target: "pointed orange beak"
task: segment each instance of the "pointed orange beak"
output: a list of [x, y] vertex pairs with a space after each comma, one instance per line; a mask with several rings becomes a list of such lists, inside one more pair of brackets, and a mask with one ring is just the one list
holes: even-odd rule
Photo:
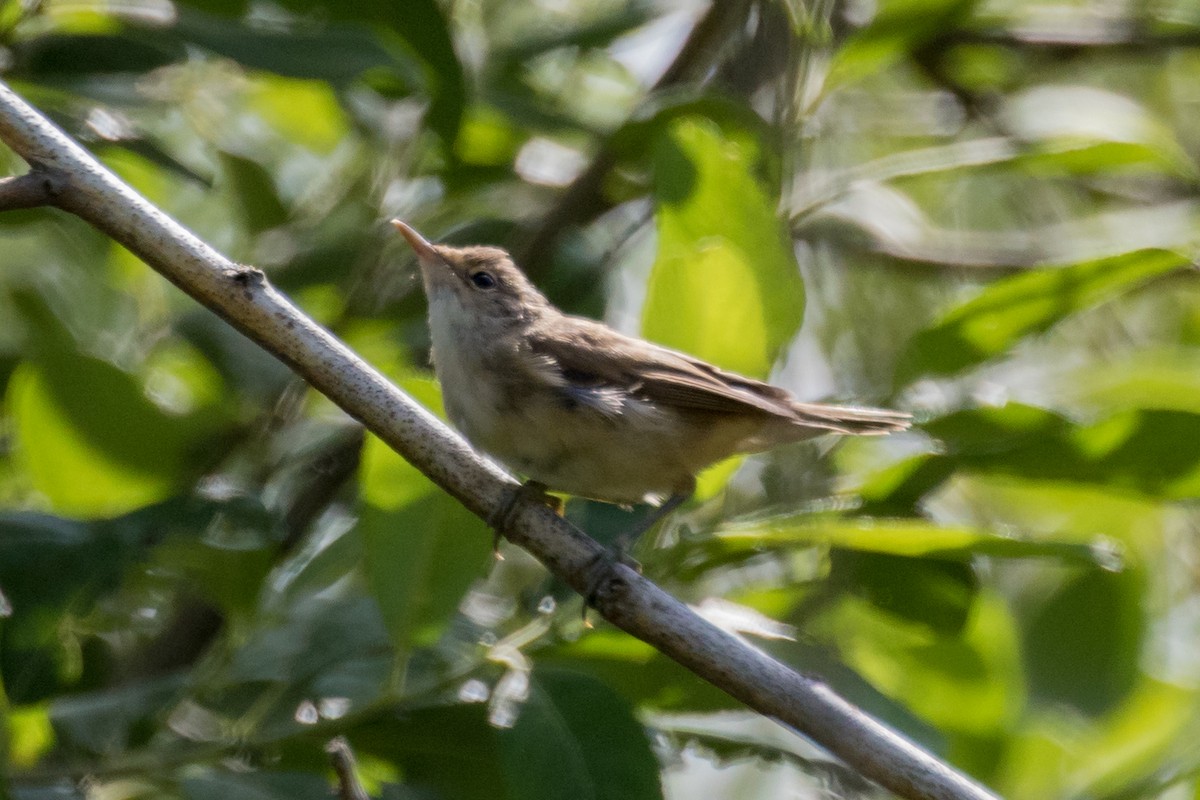
[[391, 223], [405, 238], [415, 253], [420, 261], [438, 261], [440, 257], [432, 244], [413, 228], [399, 219], [392, 219]]

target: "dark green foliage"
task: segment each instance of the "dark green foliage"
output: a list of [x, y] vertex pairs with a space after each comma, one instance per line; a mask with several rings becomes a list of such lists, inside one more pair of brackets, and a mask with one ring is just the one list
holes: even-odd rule
[[[0, 1], [0, 75], [140, 192], [233, 259], [262, 268], [300, 307], [436, 413], [423, 299], [411, 257], [385, 223], [399, 215], [438, 241], [509, 246], [554, 302], [789, 388], [800, 397], [903, 407], [919, 418], [914, 432], [882, 439], [808, 442], [719, 466], [702, 476], [697, 498], [635, 549], [647, 576], [786, 664], [819, 677], [874, 716], [1012, 798], [1171, 798], [1197, 795], [1196, 498], [1200, 496], [1200, 296], [1195, 274], [1200, 18], [1194, 3], [1121, 4], [884, 0], [876, 3], [646, 2], [207, 0], [89, 5]], [[487, 526], [296, 379], [286, 368], [85, 224], [57, 210], [0, 212], [0, 672], [4, 717], [0, 796], [19, 800], [328, 798], [334, 781], [324, 743], [346, 735], [370, 796], [395, 800], [498, 800], [881, 796], [796, 734], [748, 714], [721, 690], [601, 622], [584, 629], [577, 596], [507, 544], [495, 559]], [[643, 513], [572, 499], [567, 517], [609, 542]], [[25, 169], [5, 150], [4, 175]]]

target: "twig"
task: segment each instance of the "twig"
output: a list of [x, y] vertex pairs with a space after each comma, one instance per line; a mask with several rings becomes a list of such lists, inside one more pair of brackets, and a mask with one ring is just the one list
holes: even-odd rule
[[[96, 226], [285, 363], [481, 518], [486, 519], [505, 505], [518, 485], [497, 467], [475, 455], [467, 443], [295, 307], [254, 268], [230, 262], [132, 190], [0, 82], [0, 138], [25, 159], [56, 171], [68, 182], [55, 204]], [[646, 642], [747, 705], [808, 735], [867, 777], [906, 798], [937, 800], [985, 800], [993, 795], [842, 699], [820, 681], [801, 675], [708, 622], [633, 570], [617, 562], [595, 541], [540, 503], [522, 503], [513, 512], [508, 536], [578, 592], [595, 591], [597, 611], [618, 627]]]
[[330, 754], [332, 763], [338, 778], [338, 797], [342, 800], [371, 800], [357, 776], [354, 755], [347, 740], [343, 737], [337, 737], [329, 742], [326, 746], [326, 751]]
[[15, 210], [54, 205], [57, 197], [66, 183], [61, 176], [54, 172], [35, 167], [24, 175], [0, 179], [0, 210]]

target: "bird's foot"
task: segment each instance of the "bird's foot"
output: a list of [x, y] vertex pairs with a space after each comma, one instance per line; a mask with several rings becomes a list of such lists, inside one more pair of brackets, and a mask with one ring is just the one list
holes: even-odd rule
[[615, 546], [600, 551], [585, 569], [587, 578], [583, 595], [582, 620], [586, 627], [591, 628], [592, 626], [588, 618], [588, 607], [597, 607], [597, 601], [602, 591], [606, 591], [611, 582], [620, 579], [616, 572], [617, 565], [626, 567], [638, 574], [642, 574], [642, 565], [622, 546]]
[[563, 514], [564, 504], [562, 499], [548, 493], [546, 485], [530, 480], [508, 491], [506, 501], [488, 517], [486, 522], [493, 531], [493, 555], [499, 560], [503, 559], [500, 550], [500, 542], [512, 525], [515, 514], [524, 502], [535, 502], [545, 505], [559, 515]]

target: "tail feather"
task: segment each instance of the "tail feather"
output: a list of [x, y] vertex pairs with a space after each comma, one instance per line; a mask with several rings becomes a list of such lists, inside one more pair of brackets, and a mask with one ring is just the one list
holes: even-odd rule
[[913, 416], [904, 412], [883, 409], [795, 402], [790, 405], [799, 422], [803, 425], [843, 434], [860, 435], [881, 435], [904, 430], [910, 427]]

